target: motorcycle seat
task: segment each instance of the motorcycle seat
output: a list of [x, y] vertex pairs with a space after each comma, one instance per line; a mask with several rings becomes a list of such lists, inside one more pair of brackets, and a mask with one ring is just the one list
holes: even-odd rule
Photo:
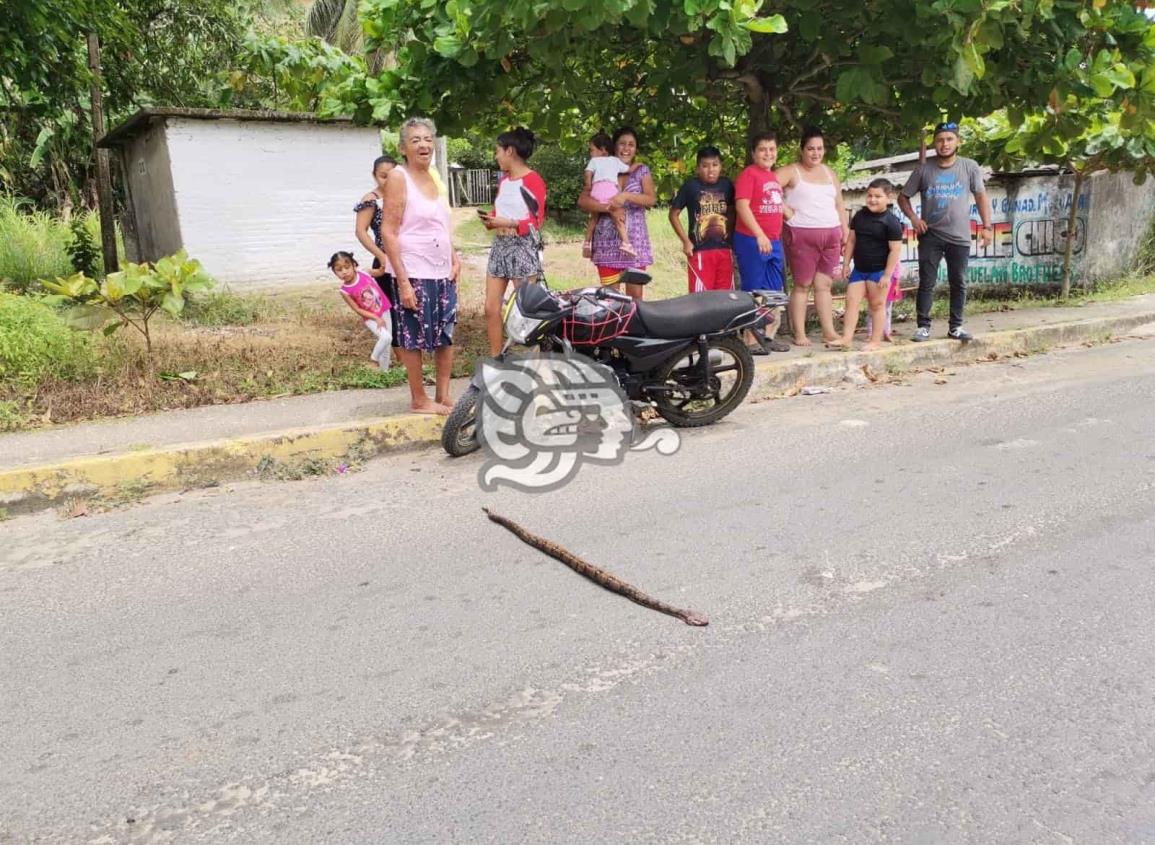
[[670, 299], [637, 303], [636, 321], [629, 331], [631, 335], [647, 334], [659, 339], [678, 339], [717, 332], [726, 328], [736, 318], [753, 310], [755, 305], [749, 294], [739, 291], [705, 291]]

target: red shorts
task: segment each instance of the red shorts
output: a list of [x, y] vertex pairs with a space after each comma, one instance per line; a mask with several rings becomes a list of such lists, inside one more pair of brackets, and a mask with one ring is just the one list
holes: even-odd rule
[[693, 257], [688, 260], [688, 289], [691, 294], [707, 290], [733, 290], [733, 263], [732, 254], [729, 249], [710, 249], [694, 253]]
[[795, 284], [801, 287], [809, 286], [817, 274], [832, 276], [840, 262], [842, 227], [817, 229], [801, 228], [784, 226], [783, 244], [786, 256]]
[[599, 280], [602, 285], [609, 285], [616, 284], [624, 270], [620, 268], [613, 268], [600, 265], [595, 265], [598, 274]]

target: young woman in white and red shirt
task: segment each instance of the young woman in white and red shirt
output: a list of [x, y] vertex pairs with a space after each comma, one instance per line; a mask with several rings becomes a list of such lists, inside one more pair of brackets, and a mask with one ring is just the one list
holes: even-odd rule
[[540, 175], [526, 164], [535, 147], [535, 135], [523, 126], [500, 134], [496, 139], [495, 156], [502, 174], [492, 212], [486, 214], [479, 210], [484, 224], [495, 236], [488, 263], [485, 299], [486, 326], [491, 355], [499, 354], [503, 343], [501, 312], [502, 299], [510, 282], [516, 284], [535, 281], [542, 272], [540, 228], [543, 222], [546, 208], [546, 186]]

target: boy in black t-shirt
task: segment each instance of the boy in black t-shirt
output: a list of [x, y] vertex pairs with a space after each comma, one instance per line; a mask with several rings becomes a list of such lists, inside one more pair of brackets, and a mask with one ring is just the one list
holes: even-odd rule
[[[688, 263], [688, 285], [690, 294], [707, 290], [730, 290], [733, 286], [733, 271], [731, 238], [735, 213], [733, 183], [722, 175], [722, 155], [716, 147], [706, 146], [698, 150], [696, 176], [686, 181], [672, 200], [669, 215], [671, 225], [681, 241]], [[689, 210], [689, 236], [682, 225], [681, 213], [684, 208]]]
[[891, 277], [901, 258], [903, 231], [902, 224], [888, 209], [889, 197], [894, 191], [894, 186], [887, 179], [872, 180], [867, 189], [864, 208], [860, 209], [851, 220], [849, 237], [844, 251], [842, 267], [848, 269], [852, 256], [854, 268], [847, 278], [846, 308], [841, 339], [825, 344], [835, 348], [850, 348], [857, 325], [859, 308], [865, 290], [871, 317], [871, 337], [864, 349], [869, 352], [880, 348], [885, 324], [886, 299]]

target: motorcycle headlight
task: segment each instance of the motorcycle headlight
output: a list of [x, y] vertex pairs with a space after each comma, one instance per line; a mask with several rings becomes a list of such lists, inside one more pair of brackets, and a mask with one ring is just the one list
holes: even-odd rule
[[515, 295], [510, 297], [506, 304], [505, 309], [504, 325], [507, 336], [517, 344], [526, 344], [536, 331], [545, 321], [527, 317], [521, 313], [517, 303], [517, 297]]

